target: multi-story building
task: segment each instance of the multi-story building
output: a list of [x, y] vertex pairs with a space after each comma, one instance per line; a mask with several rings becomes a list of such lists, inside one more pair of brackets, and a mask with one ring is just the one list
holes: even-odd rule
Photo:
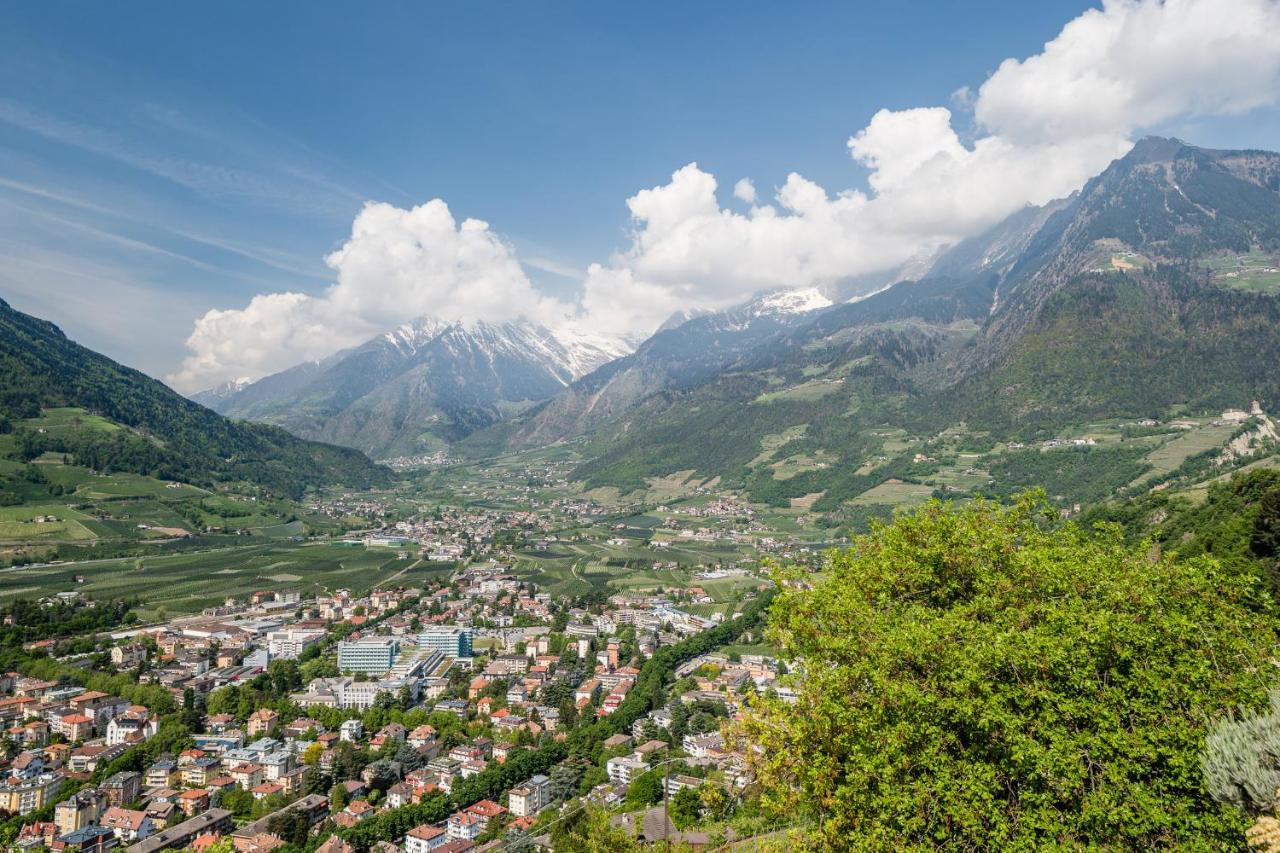
[[449, 625], [427, 626], [418, 637], [418, 646], [422, 648], [440, 652], [447, 657], [459, 657], [468, 658], [472, 656], [472, 635], [470, 630], [459, 626]]
[[51, 801], [63, 784], [63, 776], [56, 772], [45, 772], [28, 778], [14, 777], [0, 783], [0, 810], [15, 815], [22, 815], [41, 808]]
[[481, 820], [475, 815], [464, 811], [459, 811], [449, 817], [447, 823], [447, 833], [450, 838], [457, 840], [474, 841], [482, 832]]
[[251, 763], [246, 763], [233, 767], [230, 771], [230, 776], [242, 790], [250, 790], [263, 783], [263, 770], [261, 764]]
[[248, 719], [248, 733], [249, 737], [269, 736], [273, 734], [277, 726], [279, 716], [275, 711], [263, 708], [253, 712]]
[[217, 834], [233, 828], [232, 812], [219, 808], [201, 812], [196, 817], [164, 830], [130, 847], [128, 853], [157, 853], [168, 849], [189, 847], [196, 838], [203, 834]]
[[315, 679], [309, 684], [307, 693], [290, 695], [290, 700], [304, 707], [326, 707], [364, 710], [373, 706], [379, 694], [385, 692], [396, 698], [407, 688], [412, 699], [417, 700], [421, 691], [421, 678], [385, 678], [373, 681], [357, 681], [349, 676]]
[[145, 740], [154, 734], [158, 729], [158, 719], [149, 715], [145, 709], [131, 710], [113, 719], [107, 724], [106, 733], [106, 742], [108, 746], [113, 746]]
[[182, 784], [192, 787], [202, 787], [206, 785], [220, 773], [220, 761], [216, 758], [209, 756], [195, 759], [182, 767]]
[[382, 674], [391, 669], [399, 655], [400, 649], [398, 639], [394, 637], [373, 636], [339, 643], [338, 666], [341, 671], [371, 674]]
[[509, 810], [515, 817], [529, 817], [534, 816], [541, 810], [549, 804], [549, 781], [546, 776], [539, 774], [532, 777], [523, 785], [509, 792]]
[[647, 763], [632, 756], [619, 756], [610, 759], [605, 763], [609, 779], [615, 784], [622, 785], [627, 785], [636, 777], [647, 771], [648, 767]]
[[93, 736], [94, 730], [94, 724], [92, 718], [84, 714], [76, 712], [62, 715], [55, 719], [52, 726], [53, 730], [64, 737], [70, 742], [82, 741]]
[[145, 811], [128, 809], [117, 807], [111, 807], [105, 812], [101, 820], [101, 825], [111, 830], [121, 842], [132, 843], [146, 838], [153, 834], [156, 830], [153, 820]]
[[113, 647], [110, 654], [112, 662], [117, 668], [124, 669], [132, 668], [146, 660], [147, 653], [145, 647], [139, 644], [127, 644]]
[[178, 780], [177, 764], [171, 758], [165, 757], [157, 760], [146, 770], [145, 782], [148, 787], [165, 787]]
[[123, 771], [113, 775], [103, 782], [101, 788], [105, 795], [109, 806], [124, 807], [138, 798], [141, 792], [142, 775], [138, 772], [128, 771]]
[[87, 826], [96, 824], [107, 807], [106, 796], [99, 790], [91, 788], [79, 791], [56, 805], [54, 812], [54, 821], [58, 828], [58, 835], [65, 835]]
[[291, 659], [297, 659], [310, 647], [324, 643], [325, 633], [319, 630], [288, 628], [278, 631], [270, 632], [267, 636], [267, 647], [272, 658]]
[[210, 793], [207, 789], [196, 788], [184, 791], [178, 798], [178, 806], [187, 817], [193, 817], [209, 809], [210, 803]]
[[117, 848], [119, 843], [117, 838], [111, 829], [101, 826], [87, 826], [68, 834], [56, 837], [51, 848], [56, 853], [102, 853]]

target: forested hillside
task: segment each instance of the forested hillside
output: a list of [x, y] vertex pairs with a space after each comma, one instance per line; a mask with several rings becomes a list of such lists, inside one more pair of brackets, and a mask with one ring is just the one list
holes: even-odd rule
[[1166, 550], [1175, 551], [1184, 556], [1211, 555], [1232, 572], [1257, 576], [1264, 581], [1274, 597], [1280, 600], [1280, 469], [1261, 468], [1239, 473], [1210, 485], [1200, 501], [1186, 495], [1161, 492], [1099, 506], [1085, 515], [1085, 523], [1111, 522], [1121, 525], [1131, 542], [1150, 538]]
[[[50, 450], [66, 454], [77, 464], [99, 471], [125, 471], [199, 484], [242, 481], [258, 484], [275, 493], [296, 496], [310, 486], [340, 483], [358, 488], [387, 482], [390, 474], [357, 451], [301, 440], [276, 427], [231, 421], [177, 394], [163, 384], [73, 342], [51, 323], [18, 312], [0, 299], [0, 431], [10, 432], [17, 455], [26, 460]], [[115, 430], [85, 429], [55, 436], [22, 428], [22, 419], [37, 417], [43, 407], [77, 406], [126, 428]]]

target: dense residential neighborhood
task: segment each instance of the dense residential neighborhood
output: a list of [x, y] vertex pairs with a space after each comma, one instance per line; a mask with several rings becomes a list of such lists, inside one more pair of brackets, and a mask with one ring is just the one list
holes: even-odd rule
[[[773, 690], [782, 665], [766, 655], [723, 653], [711, 647], [681, 659], [660, 677], [671, 689], [639, 688], [660, 649], [677, 650], [714, 629], [735, 637], [745, 616], [704, 618], [680, 607], [697, 595], [635, 592], [580, 603], [557, 601], [492, 557], [461, 565], [452, 576], [423, 588], [385, 587], [358, 594], [345, 588], [310, 598], [289, 590], [257, 593], [156, 625], [104, 631], [91, 650], [62, 655], [53, 639], [27, 643], [28, 670], [55, 673], [46, 678], [14, 671], [0, 678], [0, 719], [7, 725], [7, 778], [0, 786], [0, 809], [11, 815], [12, 844], [20, 849], [157, 851], [178, 846], [204, 850], [226, 838], [239, 853], [257, 853], [288, 845], [361, 850], [374, 841], [409, 851], [488, 849], [518, 838], [537, 846], [540, 826], [565, 809], [651, 803], [684, 790], [718, 789], [730, 797], [749, 781], [746, 758], [720, 732], [750, 694]], [[610, 728], [587, 753], [565, 747], [606, 719]], [[69, 595], [59, 606], [93, 608], [94, 604]], [[99, 688], [131, 683], [127, 698]], [[407, 827], [405, 814], [425, 819]], [[417, 527], [401, 531], [420, 540]]]

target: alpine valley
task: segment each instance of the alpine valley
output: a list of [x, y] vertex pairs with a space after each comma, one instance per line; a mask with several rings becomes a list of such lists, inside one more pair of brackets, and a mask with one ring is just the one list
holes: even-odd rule
[[[714, 482], [771, 505], [810, 508], [837, 523], [878, 515], [933, 494], [1006, 496], [1040, 484], [1067, 507], [1192, 480], [1269, 448], [1276, 437], [1265, 412], [1280, 399], [1280, 379], [1270, 367], [1280, 355], [1280, 155], [1263, 151], [1215, 151], [1164, 138], [1146, 138], [1070, 198], [1021, 211], [983, 235], [938, 254], [916, 275], [836, 303], [818, 290], [779, 290], [720, 313], [680, 313], [638, 346], [592, 336], [559, 334], [528, 324], [444, 324], [424, 317], [353, 349], [252, 382], [195, 396], [224, 415], [275, 424], [305, 438], [356, 447], [380, 459], [439, 451], [474, 460], [565, 447], [576, 461], [570, 477], [588, 488], [611, 487], [637, 495], [672, 477], [689, 485]], [[1222, 427], [1223, 410], [1247, 410], [1257, 401], [1255, 415]], [[851, 284], [836, 282], [826, 292], [844, 293]]]
[[[1264, 411], [1280, 398], [1280, 379], [1272, 368], [1280, 354], [1280, 155], [1259, 151], [1211, 151], [1170, 139], [1147, 138], [1068, 199], [1020, 212], [981, 237], [963, 242], [936, 258], [925, 275], [840, 304], [795, 295], [788, 311], [769, 311], [770, 299], [661, 330], [632, 353], [587, 375], [546, 402], [463, 443], [475, 455], [570, 441], [582, 460], [572, 474], [589, 485], [636, 490], [669, 476], [744, 488], [752, 498], [781, 506], [791, 503], [839, 514], [885, 513], [904, 494], [1007, 494], [1041, 484], [1068, 506], [1103, 499], [1119, 490], [1160, 488], [1270, 446], [1275, 436]], [[1228, 435], [1194, 441], [1189, 434], [1257, 401], [1263, 405], [1249, 423], [1234, 414], [1236, 450], [1224, 449]]]

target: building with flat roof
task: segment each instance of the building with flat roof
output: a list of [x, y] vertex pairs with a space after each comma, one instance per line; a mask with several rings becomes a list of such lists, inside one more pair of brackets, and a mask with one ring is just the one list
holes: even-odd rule
[[419, 634], [418, 643], [421, 648], [437, 651], [448, 657], [457, 657], [468, 658], [472, 656], [472, 635], [470, 630], [456, 625], [436, 625], [428, 626]]
[[274, 631], [267, 634], [267, 647], [272, 658], [289, 659], [297, 659], [310, 647], [323, 643], [325, 639], [325, 632], [318, 630], [289, 628], [281, 630]]
[[372, 636], [357, 640], [339, 642], [338, 665], [340, 671], [370, 674], [383, 674], [392, 668], [400, 652], [399, 641], [396, 637]]

